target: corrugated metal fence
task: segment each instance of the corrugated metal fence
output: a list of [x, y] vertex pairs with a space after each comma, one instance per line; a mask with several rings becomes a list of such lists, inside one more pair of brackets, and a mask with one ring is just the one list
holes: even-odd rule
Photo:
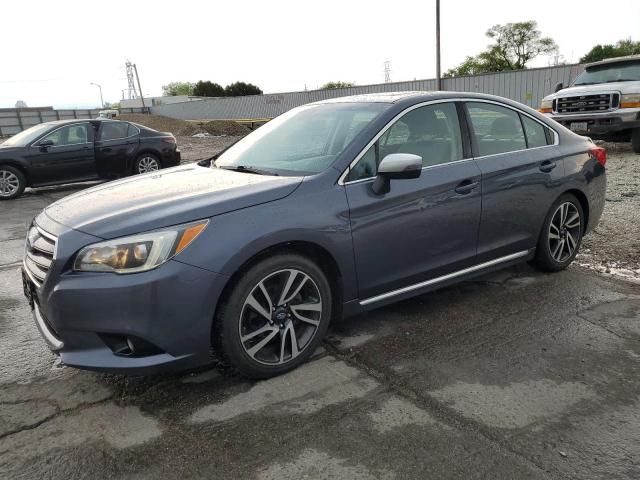
[[[151, 107], [151, 113], [181, 119], [241, 119], [272, 118], [293, 108], [308, 103], [330, 98], [369, 93], [416, 90], [423, 91], [431, 91], [436, 89], [436, 79], [396, 82], [329, 90], [320, 90], [228, 98], [214, 98], [205, 100], [161, 105]], [[576, 64], [509, 72], [443, 79], [443, 89], [450, 91], [478, 92], [503, 96], [537, 108], [542, 98], [553, 91], [555, 84], [561, 82], [567, 86], [583, 69], [582, 65]]]
[[[55, 110], [51, 107], [37, 107], [33, 108], [22, 108], [0, 109], [0, 137], [14, 135], [21, 131], [43, 122], [71, 119], [88, 119], [97, 117], [101, 109], [79, 109]], [[143, 108], [128, 108], [126, 109], [121, 109], [121, 113], [141, 113]]]

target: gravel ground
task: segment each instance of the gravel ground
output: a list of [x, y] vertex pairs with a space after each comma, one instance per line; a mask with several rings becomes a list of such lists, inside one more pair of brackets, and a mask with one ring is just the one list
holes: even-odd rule
[[599, 224], [593, 232], [585, 237], [577, 263], [604, 273], [640, 280], [640, 156], [632, 152], [629, 144], [603, 144], [608, 151], [607, 172], [607, 191], [605, 209]]

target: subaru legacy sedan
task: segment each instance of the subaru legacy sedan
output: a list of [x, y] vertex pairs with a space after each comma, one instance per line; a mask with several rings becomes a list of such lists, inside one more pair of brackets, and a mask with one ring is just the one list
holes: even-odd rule
[[524, 105], [495, 96], [448, 92], [403, 92], [332, 99], [295, 108], [266, 124], [206, 164], [192, 164], [154, 172], [97, 186], [59, 200], [40, 213], [29, 230], [24, 259], [24, 289], [41, 335], [66, 365], [88, 369], [136, 374], [206, 365], [215, 361], [251, 378], [264, 378], [283, 373], [306, 361], [321, 341], [331, 321], [528, 260], [544, 271], [561, 271], [574, 260], [583, 236], [596, 226], [604, 208], [606, 151]]
[[0, 144], [0, 200], [10, 200], [19, 197], [26, 187], [37, 187], [103, 179], [110, 179], [157, 170], [161, 168], [175, 166], [180, 163], [180, 152], [177, 148], [175, 136], [129, 122], [97, 119], [93, 120], [64, 120], [41, 123], [19, 133]]

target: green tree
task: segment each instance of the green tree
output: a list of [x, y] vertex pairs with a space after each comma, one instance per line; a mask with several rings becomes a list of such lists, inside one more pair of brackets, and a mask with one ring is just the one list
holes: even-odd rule
[[173, 82], [162, 86], [163, 96], [193, 95], [193, 91], [195, 86], [192, 82]]
[[599, 44], [595, 46], [586, 54], [580, 58], [580, 63], [591, 63], [606, 59], [630, 55], [640, 54], [640, 41], [634, 41], [630, 38], [629, 38], [618, 41], [615, 45], [609, 44]]
[[216, 83], [209, 81], [198, 81], [195, 85], [193, 92], [193, 96], [212, 97], [220, 97], [225, 96], [225, 89], [220, 85]]
[[255, 85], [249, 83], [241, 82], [237, 82], [230, 84], [225, 87], [225, 95], [230, 97], [252, 95], [260, 95], [263, 93], [261, 89]]
[[336, 89], [354, 87], [354, 82], [336, 81], [326, 82], [323, 86], [319, 87], [322, 89]]
[[448, 77], [482, 73], [524, 69], [529, 61], [542, 54], [546, 54], [557, 51], [558, 47], [551, 37], [543, 37], [537, 26], [537, 22], [533, 21], [510, 23], [503, 25], [495, 25], [486, 32], [486, 36], [494, 41], [482, 52], [474, 57], [469, 56], [458, 66], [447, 71], [443, 76]]

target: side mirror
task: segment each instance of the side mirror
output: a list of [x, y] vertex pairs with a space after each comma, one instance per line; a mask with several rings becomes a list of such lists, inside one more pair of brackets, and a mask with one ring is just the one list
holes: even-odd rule
[[562, 82], [558, 82], [555, 86], [554, 89], [554, 93], [559, 91], [563, 89], [563, 84]]
[[50, 147], [54, 145], [54, 144], [53, 140], [52, 140], [48, 139], [50, 140], [45, 140], [38, 143], [37, 146], [43, 151], [47, 151], [48, 147]]
[[422, 170], [422, 157], [416, 155], [404, 153], [396, 153], [385, 156], [378, 166], [377, 175], [372, 187], [373, 192], [379, 195], [388, 193], [390, 190], [390, 179], [414, 179], [420, 177]]

